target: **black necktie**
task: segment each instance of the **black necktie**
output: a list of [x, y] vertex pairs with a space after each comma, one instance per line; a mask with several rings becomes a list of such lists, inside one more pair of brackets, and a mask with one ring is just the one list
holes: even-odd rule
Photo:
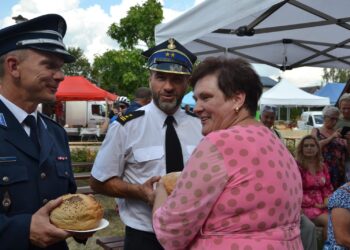
[[178, 171], [182, 171], [184, 166], [183, 163], [183, 159], [181, 145], [173, 124], [174, 120], [175, 121], [173, 116], [168, 116], [165, 121], [166, 126], [167, 125], [165, 141], [166, 157], [166, 172], [168, 173]]
[[39, 151], [40, 147], [38, 136], [38, 129], [35, 117], [31, 115], [29, 115], [23, 120], [24, 124], [30, 127], [30, 138], [33, 142], [35, 146], [36, 146]]

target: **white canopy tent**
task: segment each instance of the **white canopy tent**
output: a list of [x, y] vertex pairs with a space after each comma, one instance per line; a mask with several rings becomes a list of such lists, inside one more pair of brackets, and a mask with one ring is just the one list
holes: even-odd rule
[[293, 84], [285, 80], [283, 80], [277, 84], [272, 88], [262, 94], [259, 102], [261, 106], [266, 105], [270, 105], [287, 107], [287, 120], [290, 116], [289, 107], [295, 107], [300, 106], [304, 107], [325, 106], [330, 105], [330, 101], [329, 97], [323, 97], [311, 94], [304, 91], [299, 88]]
[[243, 0], [206, 0], [170, 22], [158, 25], [155, 32], [157, 44], [172, 37], [176, 39], [201, 59], [211, 56], [225, 55], [231, 57], [244, 57], [255, 63], [263, 63], [284, 70], [304, 66], [310, 66], [340, 68], [350, 68], [350, 0]]

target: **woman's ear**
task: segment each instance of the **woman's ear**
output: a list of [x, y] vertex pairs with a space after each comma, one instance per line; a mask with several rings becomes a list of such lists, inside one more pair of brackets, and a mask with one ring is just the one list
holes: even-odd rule
[[245, 102], [246, 97], [246, 93], [242, 92], [237, 92], [234, 94], [234, 98], [233, 98], [235, 102], [235, 108], [239, 109], [237, 110], [241, 109]]

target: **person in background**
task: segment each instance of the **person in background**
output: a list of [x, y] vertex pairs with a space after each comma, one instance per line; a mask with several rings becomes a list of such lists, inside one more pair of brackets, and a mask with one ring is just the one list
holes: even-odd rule
[[274, 128], [274, 124], [276, 116], [277, 108], [274, 106], [266, 105], [262, 108], [260, 116], [260, 121], [274, 133], [275, 133], [278, 138], [282, 138], [279, 132]]
[[[301, 217], [300, 224], [301, 238], [303, 246], [305, 250], [317, 250], [317, 241], [316, 228], [314, 223], [306, 216], [302, 213], [300, 219]], [[274, 133], [282, 140], [282, 138], [280, 134], [277, 130], [273, 128], [275, 119], [276, 117], [276, 107], [267, 105], [265, 105], [262, 109], [260, 117], [260, 121]]]
[[[119, 96], [115, 102], [114, 105], [113, 113], [114, 113], [112, 117], [110, 117], [110, 119], [109, 123], [116, 121], [119, 116], [123, 116], [128, 108], [129, 108], [130, 104], [130, 99], [125, 96]], [[110, 115], [112, 115], [111, 113]]]
[[[154, 196], [153, 184], [159, 181], [160, 177], [169, 172], [182, 170], [183, 166], [202, 137], [200, 130], [201, 126], [199, 119], [185, 113], [180, 107], [184, 95], [188, 86], [189, 79], [196, 57], [174, 39], [170, 39], [142, 53], [148, 58], [147, 64], [150, 71], [149, 83], [153, 98], [152, 102], [125, 116], [119, 117], [116, 122], [112, 123], [105, 138], [94, 163], [90, 182], [92, 189], [99, 193], [118, 198], [117, 200], [121, 219], [126, 226], [125, 233], [125, 250], [153, 250], [162, 249], [154, 233], [151, 220], [151, 208], [153, 204]], [[174, 162], [170, 160], [175, 155]], [[171, 140], [167, 135], [172, 135]]]
[[126, 109], [125, 114], [126, 115], [136, 110], [141, 107], [146, 105], [150, 103], [152, 99], [152, 92], [150, 88], [146, 87], [141, 87], [135, 90], [134, 99], [131, 103], [130, 106]]
[[328, 214], [329, 218], [327, 239], [324, 245], [324, 250], [346, 250], [350, 249], [350, 182], [349, 182], [339, 188], [330, 196], [328, 204]]
[[127, 97], [123, 96], [119, 96], [115, 101], [113, 104], [112, 108], [102, 124], [101, 125], [100, 129], [100, 133], [103, 134], [107, 131], [110, 124], [116, 121], [118, 117], [124, 115], [125, 112], [130, 105], [130, 101]]
[[323, 110], [324, 123], [321, 128], [312, 128], [311, 134], [316, 137], [319, 142], [321, 149], [323, 158], [325, 163], [328, 167], [329, 172], [333, 188], [337, 188], [345, 183], [345, 161], [347, 154], [347, 144], [345, 139], [343, 139], [340, 133], [340, 129], [336, 129], [335, 126], [339, 118], [340, 113], [337, 107], [330, 106], [326, 106]]
[[[341, 114], [339, 119], [335, 127], [337, 129], [341, 129], [344, 127], [350, 127], [350, 93], [345, 93], [340, 97], [339, 102], [339, 107]], [[350, 181], [350, 133], [348, 133], [344, 135], [344, 139], [346, 139], [347, 143], [347, 153], [345, 161], [345, 173], [347, 181]]]
[[322, 159], [320, 146], [316, 138], [311, 135], [306, 135], [301, 140], [297, 147], [296, 153], [298, 165], [300, 170], [303, 184], [303, 196], [302, 207], [303, 213], [317, 225], [323, 227], [323, 236], [325, 240], [327, 236], [327, 229], [328, 217], [327, 213], [328, 197], [333, 193], [333, 188], [331, 184], [327, 166], [323, 163]]
[[76, 186], [71, 165], [70, 152], [66, 132], [59, 124], [37, 111], [38, 103], [53, 103], [56, 99], [55, 95], [60, 82], [65, 78], [61, 68], [66, 63], [74, 62], [75, 58], [66, 50], [62, 40], [66, 31], [66, 22], [61, 16], [54, 14], [48, 14], [4, 28], [0, 32], [0, 156], [0, 249], [7, 249], [68, 249], [65, 239], [73, 235], [70, 232], [60, 229], [51, 224], [49, 217], [50, 212], [62, 202], [61, 195], [76, 192]]
[[301, 179], [295, 160], [283, 143], [271, 131], [255, 119], [257, 104], [262, 92], [262, 85], [258, 76], [249, 63], [242, 59], [214, 58], [207, 58], [197, 66], [191, 78], [196, 104], [194, 111], [201, 121], [203, 138], [191, 156], [178, 180], [174, 191], [168, 196], [162, 181], [158, 182], [153, 210], [153, 226], [158, 239], [165, 249], [214, 249], [218, 250], [237, 249], [303, 249], [300, 237], [300, 220], [302, 193]]
[[350, 127], [350, 93], [345, 93], [340, 97], [339, 102], [339, 107], [341, 114], [338, 121], [337, 120], [336, 128], [341, 128], [345, 126], [346, 126]]

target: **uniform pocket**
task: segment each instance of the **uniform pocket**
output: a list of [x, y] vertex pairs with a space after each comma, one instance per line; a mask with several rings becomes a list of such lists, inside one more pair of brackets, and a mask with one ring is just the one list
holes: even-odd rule
[[147, 162], [149, 161], [161, 159], [164, 155], [164, 148], [161, 146], [151, 146], [153, 147], [142, 148], [136, 149], [133, 151], [135, 160], [140, 163], [143, 162]]
[[71, 178], [70, 174], [68, 161], [58, 161], [60, 162], [56, 162], [56, 168], [57, 174], [59, 177], [68, 179]]
[[6, 186], [14, 184], [19, 182], [28, 181], [28, 175], [27, 168], [22, 164], [21, 164], [17, 161], [0, 161], [0, 186]]

